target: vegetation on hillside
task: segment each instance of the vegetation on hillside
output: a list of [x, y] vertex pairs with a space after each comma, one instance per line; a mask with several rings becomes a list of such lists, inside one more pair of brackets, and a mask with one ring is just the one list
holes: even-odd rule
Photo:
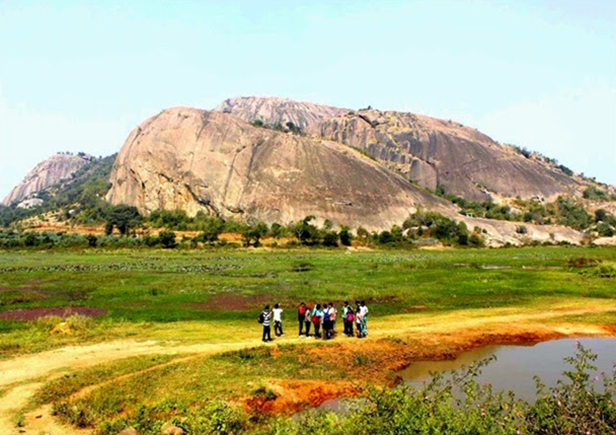
[[72, 175], [70, 179], [61, 182], [35, 194], [35, 197], [45, 201], [40, 206], [32, 207], [27, 209], [14, 207], [0, 206], [0, 225], [6, 227], [25, 219], [51, 212], [58, 214], [60, 219], [69, 219], [76, 223], [83, 224], [98, 223], [105, 219], [109, 204], [103, 199], [109, 188], [109, 178], [116, 154], [102, 158], [94, 158]]
[[[616, 219], [601, 208], [603, 219], [599, 219], [588, 213], [584, 204], [581, 200], [570, 197], [560, 196], [553, 202], [547, 203], [534, 199], [525, 200], [520, 198], [513, 199], [512, 203], [515, 207], [508, 205], [497, 204], [491, 201], [471, 201], [458, 196], [446, 193], [443, 186], [439, 186], [435, 192], [439, 196], [444, 198], [459, 206], [462, 214], [482, 218], [531, 223], [541, 225], [561, 225], [581, 231], [596, 231], [602, 236], [616, 231]], [[590, 185], [584, 192], [584, 199], [612, 200], [606, 192]]]

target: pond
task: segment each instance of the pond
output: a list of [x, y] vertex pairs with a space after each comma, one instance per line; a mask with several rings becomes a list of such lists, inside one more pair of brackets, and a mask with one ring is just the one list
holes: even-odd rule
[[[587, 349], [598, 356], [591, 364], [597, 368], [597, 372], [592, 374], [593, 378], [602, 372], [611, 373], [616, 359], [616, 338], [585, 338], [581, 339], [560, 339], [529, 346], [512, 346], [498, 345], [488, 346], [462, 353], [455, 360], [441, 361], [422, 361], [414, 362], [399, 374], [409, 386], [418, 388], [431, 379], [431, 373], [447, 373], [461, 368], [475, 362], [496, 356], [496, 360], [483, 367], [477, 380], [478, 384], [491, 383], [495, 392], [512, 390], [518, 398], [532, 403], [536, 398], [536, 386], [533, 377], [538, 375], [543, 383], [548, 387], [556, 385], [557, 380], [564, 379], [562, 373], [573, 368], [562, 359], [575, 356], [578, 341]], [[344, 413], [348, 412], [349, 406], [363, 399], [340, 400], [335, 399], [324, 402], [319, 408], [323, 410]], [[602, 382], [598, 381], [597, 390], [602, 392]]]
[[[566, 363], [562, 358], [575, 356], [578, 341], [587, 349], [598, 356], [597, 360], [590, 363], [599, 369], [593, 375], [603, 372], [611, 373], [616, 357], [616, 338], [586, 338], [582, 339], [564, 339], [545, 342], [530, 346], [489, 346], [462, 353], [457, 359], [448, 361], [425, 361], [415, 362], [398, 374], [412, 387], [421, 386], [423, 382], [429, 381], [431, 372], [446, 373], [472, 363], [496, 355], [496, 360], [483, 367], [477, 380], [480, 384], [491, 383], [495, 391], [514, 391], [518, 398], [528, 401], [535, 401], [535, 384], [533, 377], [538, 376], [547, 387], [556, 385], [557, 380], [563, 378], [562, 373], [567, 370], [571, 370], [572, 366]], [[597, 381], [597, 387], [603, 384]]]

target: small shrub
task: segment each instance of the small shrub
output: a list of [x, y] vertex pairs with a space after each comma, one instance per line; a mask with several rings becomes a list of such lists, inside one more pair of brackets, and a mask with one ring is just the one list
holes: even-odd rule
[[302, 272], [309, 271], [313, 269], [314, 269], [314, 265], [308, 262], [301, 262], [294, 264], [291, 269], [294, 272]]
[[574, 257], [569, 259], [567, 263], [569, 268], [584, 268], [593, 267], [600, 263], [601, 260], [593, 258], [581, 256], [582, 257]]

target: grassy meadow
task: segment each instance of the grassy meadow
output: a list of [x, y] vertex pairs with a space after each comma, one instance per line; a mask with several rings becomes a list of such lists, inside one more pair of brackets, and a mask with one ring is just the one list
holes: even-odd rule
[[[538, 247], [530, 248], [397, 251], [282, 249], [217, 250], [11, 251], [0, 254], [0, 317], [8, 312], [38, 308], [83, 307], [105, 310], [94, 319], [77, 316], [67, 319], [69, 333], [49, 334], [62, 319], [50, 317], [27, 322], [0, 318], [0, 360], [74, 344], [88, 344], [120, 339], [153, 340], [172, 346], [205, 344], [220, 345], [219, 351], [143, 356], [118, 360], [70, 373], [51, 381], [39, 390], [22, 413], [50, 403], [57, 417], [76, 426], [94, 428], [96, 433], [113, 434], [128, 426], [139, 427], [143, 433], [158, 433], [165, 422], [173, 421], [181, 427], [191, 427], [195, 433], [222, 433], [216, 419], [228, 428], [262, 430], [265, 416], [276, 404], [296, 411], [307, 404], [288, 396], [304, 389], [313, 395], [318, 381], [320, 399], [356, 394], [361, 384], [370, 381], [382, 385], [395, 381], [395, 372], [390, 371], [391, 360], [450, 355], [460, 350], [460, 343], [450, 338], [468, 326], [462, 320], [518, 315], [540, 316], [566, 308], [605, 307], [593, 314], [579, 314], [566, 310], [541, 322], [600, 325], [616, 325], [616, 248]], [[365, 300], [370, 309], [370, 337], [365, 341], [338, 337], [329, 344], [297, 339], [295, 307], [300, 303], [356, 301]], [[282, 303], [286, 336], [265, 347], [259, 343], [261, 327], [255, 320], [265, 304]], [[424, 331], [450, 324], [452, 329], [432, 340], [412, 336], [409, 331]], [[348, 351], [350, 342], [362, 343], [359, 351]], [[254, 414], [240, 414], [248, 406]], [[369, 352], [370, 346], [378, 346], [379, 352]]]
[[279, 302], [287, 309], [284, 315], [287, 331], [295, 332], [295, 308], [300, 301], [315, 303], [366, 300], [371, 312], [372, 322], [409, 313], [422, 317], [470, 309], [510, 307], [538, 307], [572, 299], [614, 299], [616, 295], [615, 279], [602, 277], [593, 260], [602, 262], [603, 266], [616, 264], [616, 249], [607, 248], [542, 247], [498, 250], [394, 251], [285, 250], [210, 250], [177, 251], [165, 250], [122, 251], [42, 251], [3, 252], [0, 256], [0, 312], [39, 307], [88, 307], [107, 310], [102, 316], [73, 325], [80, 334], [49, 337], [48, 330], [54, 321], [24, 322], [0, 319], [0, 351], [4, 357], [16, 353], [35, 351], [70, 341], [106, 339], [130, 335], [145, 338], [222, 342], [246, 339], [260, 334], [255, 318], [264, 305]]

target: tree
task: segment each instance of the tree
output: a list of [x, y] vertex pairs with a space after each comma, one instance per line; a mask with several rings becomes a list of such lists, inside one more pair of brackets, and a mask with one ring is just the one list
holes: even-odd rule
[[339, 233], [340, 243], [345, 246], [351, 246], [352, 239], [352, 235], [348, 226], [346, 226], [342, 225]]
[[378, 242], [381, 244], [387, 244], [393, 242], [393, 238], [390, 232], [388, 231], [382, 231], [378, 236]]
[[607, 214], [606, 210], [602, 209], [597, 209], [595, 212], [595, 220], [596, 222], [605, 221], [606, 219]]
[[139, 226], [142, 222], [142, 217], [136, 208], [137, 207], [120, 204], [112, 207], [108, 214], [105, 230], [106, 234], [110, 235], [114, 226], [117, 227], [121, 235], [127, 235], [131, 229]]
[[468, 229], [465, 223], [463, 222], [459, 222], [457, 228], [458, 239], [457, 241], [460, 246], [467, 246], [469, 243], [469, 234]]
[[323, 245], [327, 247], [337, 247], [338, 245], [338, 239], [339, 237], [337, 232], [333, 231], [326, 231], [323, 237]]
[[158, 237], [162, 248], [169, 249], [174, 248], [177, 246], [176, 239], [176, 235], [173, 231], [167, 230], [165, 230], [160, 232]]
[[243, 241], [245, 246], [249, 246], [251, 244], [256, 247], [260, 246], [260, 239], [267, 235], [268, 229], [267, 224], [260, 222], [255, 225], [247, 226], [241, 231]]
[[203, 219], [201, 226], [202, 231], [200, 235], [202, 241], [209, 243], [213, 243], [217, 241], [220, 234], [223, 232], [224, 224], [220, 219], [208, 217], [209, 218]]
[[274, 239], [278, 239], [282, 235], [283, 231], [283, 226], [276, 222], [272, 224], [270, 228], [270, 232], [272, 236]]
[[356, 233], [358, 238], [365, 242], [366, 241], [367, 241], [370, 236], [370, 233], [363, 227], [361, 226], [357, 228]]
[[98, 239], [96, 235], [90, 234], [89, 233], [86, 237], [89, 246], [92, 247], [96, 247]]
[[311, 223], [316, 217], [312, 215], [310, 215], [301, 220], [291, 226], [293, 231], [297, 238], [300, 244], [313, 244], [318, 243], [319, 238], [318, 235], [318, 229]]

